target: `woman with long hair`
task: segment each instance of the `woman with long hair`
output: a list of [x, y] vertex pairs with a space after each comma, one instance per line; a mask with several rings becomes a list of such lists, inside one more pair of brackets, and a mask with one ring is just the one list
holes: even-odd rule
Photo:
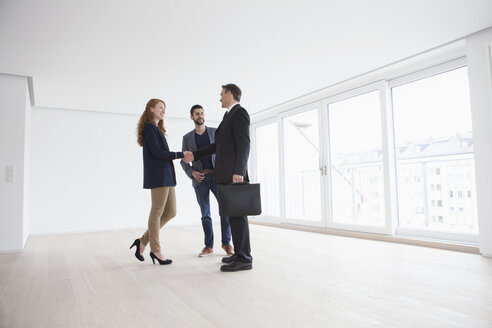
[[137, 141], [139, 145], [143, 147], [144, 189], [151, 189], [151, 197], [152, 203], [148, 221], [148, 229], [141, 238], [135, 240], [129, 248], [136, 247], [135, 256], [139, 261], [144, 261], [143, 253], [146, 246], [150, 243], [150, 256], [154, 264], [156, 259], [161, 265], [173, 263], [171, 259], [167, 259], [162, 253], [160, 244], [159, 235], [160, 229], [171, 219], [176, 216], [176, 195], [175, 191], [176, 179], [173, 160], [184, 158], [182, 159], [186, 162], [190, 162], [194, 156], [189, 152], [170, 152], [165, 135], [166, 131], [164, 127], [164, 116], [166, 108], [165, 101], [158, 99], [150, 99], [147, 104], [145, 110], [141, 116], [137, 128]]

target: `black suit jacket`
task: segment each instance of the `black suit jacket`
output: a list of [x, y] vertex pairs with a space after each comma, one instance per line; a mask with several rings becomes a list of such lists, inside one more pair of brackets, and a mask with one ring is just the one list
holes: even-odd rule
[[243, 176], [248, 182], [247, 164], [250, 150], [250, 120], [249, 115], [244, 108], [237, 104], [225, 115], [221, 123], [218, 127], [215, 133], [215, 142], [204, 148], [198, 150], [194, 152], [194, 160], [198, 160], [216, 154], [215, 168], [214, 175], [217, 183], [222, 184], [232, 183], [232, 176], [235, 174]]

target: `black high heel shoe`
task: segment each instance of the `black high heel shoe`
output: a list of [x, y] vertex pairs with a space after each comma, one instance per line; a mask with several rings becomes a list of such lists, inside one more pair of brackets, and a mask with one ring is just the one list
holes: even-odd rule
[[135, 256], [138, 260], [143, 261], [144, 261], [144, 257], [141, 255], [140, 254], [140, 239], [136, 239], [132, 245], [131, 244], [130, 249], [135, 246], [136, 246]]
[[152, 258], [153, 264], [155, 264], [155, 260], [157, 260], [158, 261], [160, 265], [165, 265], [173, 263], [171, 259], [163, 260], [159, 259], [153, 252], [150, 252], [150, 257]]

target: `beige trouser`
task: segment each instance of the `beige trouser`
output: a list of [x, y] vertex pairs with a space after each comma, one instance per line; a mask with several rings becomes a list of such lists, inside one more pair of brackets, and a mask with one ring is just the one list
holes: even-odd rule
[[151, 189], [152, 206], [151, 209], [148, 222], [148, 229], [141, 238], [141, 242], [146, 245], [150, 242], [150, 248], [153, 253], [159, 253], [161, 250], [159, 236], [160, 229], [171, 219], [176, 216], [176, 202], [175, 187], [160, 187]]

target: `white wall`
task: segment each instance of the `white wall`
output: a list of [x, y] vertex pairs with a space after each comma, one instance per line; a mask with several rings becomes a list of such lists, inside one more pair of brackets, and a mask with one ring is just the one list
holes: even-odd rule
[[[134, 115], [41, 108], [33, 107], [32, 112], [31, 157], [31, 234], [55, 233], [143, 228], [147, 225], [147, 220], [150, 207], [150, 191], [142, 188], [143, 181], [142, 152], [136, 141], [136, 127], [139, 116]], [[174, 161], [177, 178], [177, 216], [168, 224], [178, 225], [201, 224], [199, 209], [190, 180], [184, 173], [178, 161]], [[193, 122], [188, 119], [165, 119], [165, 125], [171, 150], [180, 150], [182, 136], [193, 128]], [[212, 210], [213, 218], [218, 220], [216, 206]]]
[[[29, 182], [29, 175], [27, 162], [29, 150], [26, 146], [28, 133], [30, 105], [27, 78], [9, 75], [0, 74], [0, 251], [8, 251], [22, 249], [27, 238], [28, 207], [29, 207], [27, 195]], [[6, 182], [6, 166], [14, 166], [14, 178], [12, 182]]]
[[479, 224], [479, 236], [481, 253], [488, 256], [492, 256], [492, 144], [492, 31], [492, 27], [488, 29], [474, 34], [466, 38], [467, 48], [467, 55], [469, 78], [474, 140], [475, 166], [477, 197], [477, 208]]

